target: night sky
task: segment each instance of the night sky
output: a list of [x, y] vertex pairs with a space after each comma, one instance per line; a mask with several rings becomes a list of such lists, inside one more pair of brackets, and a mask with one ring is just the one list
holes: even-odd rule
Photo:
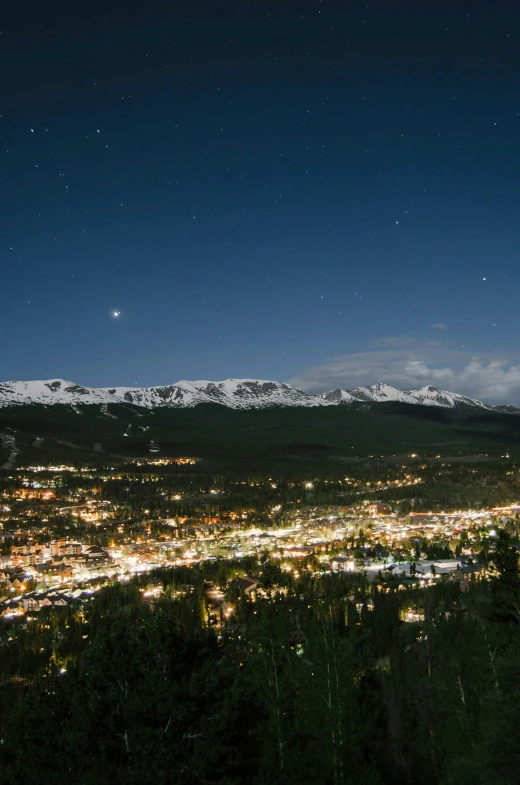
[[519, 298], [520, 262], [520, 6], [509, 2], [390, 2], [254, 0], [170, 3], [55, 2], [19, 3], [1, 20], [0, 161], [0, 379], [66, 378], [89, 386], [167, 384], [183, 379], [261, 378], [292, 382], [309, 392], [383, 381], [410, 388], [429, 383], [496, 402], [520, 402]]

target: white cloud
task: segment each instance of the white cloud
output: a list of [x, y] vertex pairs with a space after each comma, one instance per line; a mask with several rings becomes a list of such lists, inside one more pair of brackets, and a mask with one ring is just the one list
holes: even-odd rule
[[342, 355], [308, 369], [288, 382], [307, 392], [321, 392], [339, 387], [346, 389], [382, 382], [392, 384], [402, 389], [412, 389], [429, 384], [496, 404], [505, 403], [520, 404], [520, 357], [503, 356], [487, 353], [476, 353], [448, 347], [437, 342], [419, 342], [413, 339], [384, 338], [367, 351]]
[[429, 326], [433, 329], [444, 331], [449, 329], [448, 325], [444, 323], [439, 322], [437, 323], [432, 324]]

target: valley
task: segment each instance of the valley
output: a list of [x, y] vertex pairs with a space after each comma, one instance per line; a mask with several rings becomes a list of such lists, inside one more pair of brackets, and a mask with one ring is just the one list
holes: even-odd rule
[[[374, 783], [413, 781], [416, 766], [428, 767], [432, 737], [438, 762], [424, 781], [451, 784], [460, 756], [452, 751], [453, 713], [465, 712], [466, 740], [480, 738], [485, 765], [500, 768], [494, 749], [483, 748], [495, 722], [497, 679], [513, 695], [507, 669], [517, 660], [518, 543], [520, 539], [520, 416], [514, 411], [446, 398], [439, 405], [396, 400], [360, 400], [312, 405], [204, 402], [188, 405], [145, 404], [126, 401], [19, 402], [0, 407], [0, 710], [2, 771], [25, 776], [33, 769], [30, 735], [45, 725], [53, 742], [36, 746], [46, 778], [56, 771], [65, 783], [70, 760], [77, 771], [90, 745], [110, 775], [120, 770], [120, 739], [127, 735], [132, 757], [159, 781], [166, 761], [184, 782], [185, 766], [210, 782], [206, 744], [227, 760], [220, 768], [237, 773], [237, 783], [252, 771], [255, 782], [276, 781], [280, 758], [271, 753], [280, 734], [299, 755], [291, 760], [291, 783], [310, 771], [317, 782], [324, 766], [332, 783], [334, 754], [345, 754], [335, 735], [339, 721], [361, 778], [371, 771]], [[324, 762], [316, 752], [328, 743], [332, 751]], [[63, 736], [58, 729], [65, 714], [71, 734]], [[203, 757], [185, 735], [204, 742]], [[421, 740], [418, 751], [405, 745]], [[427, 699], [432, 713], [422, 713]]]

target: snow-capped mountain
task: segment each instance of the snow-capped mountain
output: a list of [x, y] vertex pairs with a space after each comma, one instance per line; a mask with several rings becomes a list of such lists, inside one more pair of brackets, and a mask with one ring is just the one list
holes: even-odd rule
[[59, 404], [63, 405], [125, 403], [147, 408], [166, 407], [187, 408], [202, 403], [219, 403], [234, 409], [247, 409], [277, 406], [314, 406], [333, 405], [319, 396], [306, 394], [287, 384], [269, 381], [246, 379], [229, 379], [221, 382], [203, 381], [181, 381], [173, 385], [144, 388], [115, 387], [111, 388], [90, 388], [62, 380], [58, 380], [0, 383], [0, 407], [16, 405], [40, 404], [47, 405]]
[[474, 408], [488, 410], [504, 407], [494, 407], [487, 405], [476, 399], [472, 399], [462, 395], [438, 389], [432, 386], [428, 386], [415, 390], [401, 390], [388, 384], [380, 383], [367, 387], [359, 387], [349, 390], [338, 389], [325, 394], [324, 398], [330, 401], [347, 404], [357, 401], [376, 403], [391, 401], [448, 408]]
[[160, 407], [179, 408], [190, 408], [202, 403], [217, 403], [233, 409], [249, 409], [275, 407], [310, 407], [339, 405], [354, 406], [358, 403], [375, 404], [389, 401], [439, 407], [451, 409], [469, 409], [520, 413], [514, 406], [494, 407], [462, 395], [428, 386], [415, 390], [402, 390], [383, 383], [348, 390], [338, 389], [319, 395], [305, 393], [288, 384], [278, 382], [252, 379], [230, 379], [223, 381], [180, 381], [173, 385], [143, 388], [114, 387], [110, 388], [91, 388], [58, 379], [57, 380], [8, 382], [0, 383], [0, 407], [37, 404], [47, 406], [57, 404], [72, 406], [87, 404], [105, 406], [110, 403], [130, 404], [148, 409]]
[[350, 403], [354, 401], [371, 402], [396, 401], [407, 403], [417, 403], [412, 394], [406, 391], [402, 391], [390, 385], [380, 383], [367, 387], [359, 387], [348, 390], [337, 390], [330, 393], [326, 393], [324, 397], [329, 401], [332, 394], [341, 394], [340, 402], [344, 403]]
[[347, 405], [352, 403], [364, 399], [356, 398], [352, 392], [338, 388], [332, 391], [322, 394], [321, 397], [325, 400], [337, 404], [343, 404]]
[[323, 404], [318, 396], [306, 394], [290, 385], [272, 381], [248, 379], [229, 379], [224, 381], [180, 381], [170, 386], [137, 389], [129, 388], [114, 388], [101, 390], [111, 396], [120, 398], [125, 402], [150, 408], [157, 406], [192, 407], [200, 403], [218, 403], [234, 409], [247, 409], [277, 406], [319, 406]]

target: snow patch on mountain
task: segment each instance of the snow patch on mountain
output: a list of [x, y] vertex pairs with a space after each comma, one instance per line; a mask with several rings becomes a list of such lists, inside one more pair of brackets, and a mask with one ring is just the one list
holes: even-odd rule
[[338, 388], [329, 392], [322, 394], [322, 398], [330, 402], [335, 403], [349, 404], [358, 400], [352, 393], [342, 389]]

